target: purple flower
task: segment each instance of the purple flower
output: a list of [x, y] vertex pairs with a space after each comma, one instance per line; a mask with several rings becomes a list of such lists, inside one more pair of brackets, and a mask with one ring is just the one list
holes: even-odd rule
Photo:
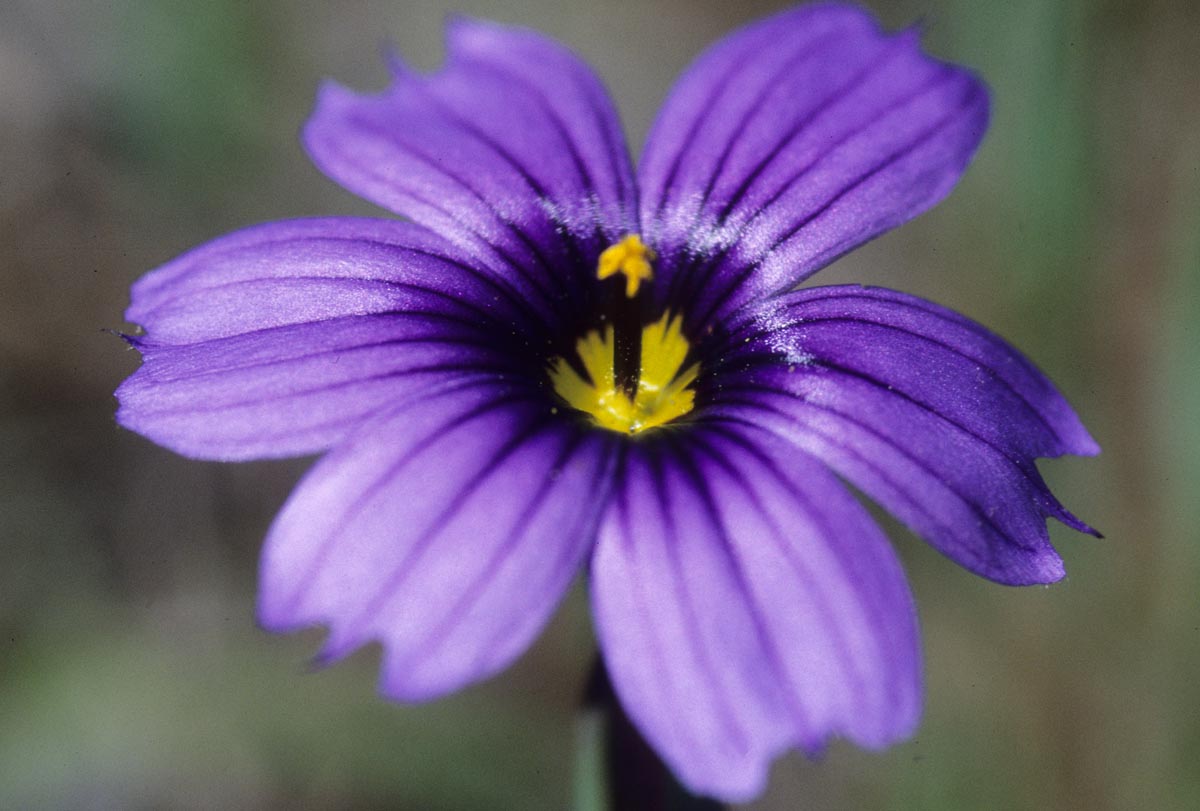
[[1012, 347], [968, 319], [902, 292], [855, 286], [793, 288], [839, 255], [930, 208], [950, 191], [983, 136], [988, 116], [987, 90], [972, 73], [921, 54], [915, 32], [885, 35], [864, 11], [837, 5], [799, 7], [744, 28], [713, 46], [683, 75], [656, 121], [637, 170], [632, 167], [613, 106], [596, 76], [568, 50], [532, 32], [461, 19], [450, 25], [448, 66], [427, 76], [395, 63], [392, 87], [373, 97], [326, 85], [302, 137], [315, 163], [335, 181], [409, 220], [332, 218], [266, 224], [217, 239], [148, 274], [134, 286], [127, 318], [146, 330], [132, 341], [145, 363], [119, 390], [121, 424], [189, 457], [234, 460], [329, 452], [297, 487], [271, 529], [262, 558], [259, 621], [273, 631], [327, 625], [322, 660], [334, 660], [375, 639], [383, 644], [381, 690], [395, 700], [430, 700], [502, 670], [532, 642], [579, 570], [587, 569], [600, 647], [620, 701], [642, 732], [689, 789], [735, 801], [760, 792], [771, 757], [792, 746], [815, 752], [831, 734], [877, 748], [911, 735], [919, 715], [921, 687], [915, 608], [895, 553], [839, 477], [847, 479], [968, 570], [1003, 584], [1049, 583], [1063, 577], [1062, 562], [1048, 541], [1047, 517], [1089, 533], [1047, 490], [1034, 459], [1099, 449], [1054, 386]]

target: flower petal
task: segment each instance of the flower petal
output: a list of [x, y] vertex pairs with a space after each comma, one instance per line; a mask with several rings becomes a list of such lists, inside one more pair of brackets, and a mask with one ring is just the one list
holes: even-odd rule
[[446, 312], [500, 324], [515, 322], [523, 328], [539, 333], [539, 320], [513, 287], [473, 266], [441, 238], [415, 225], [379, 219], [329, 218], [274, 222], [248, 228], [208, 242], [142, 277], [133, 287], [126, 320], [142, 325], [154, 342], [180, 345], [274, 327], [354, 315], [398, 311]]
[[1045, 519], [1051, 516], [1083, 532], [1094, 532], [1062, 507], [1043, 482], [1034, 463], [1036, 457], [1096, 453], [1098, 448], [1055, 387], [1014, 349], [975, 323], [924, 300], [887, 290], [849, 286], [802, 290], [761, 305], [730, 333], [725, 366], [712, 372], [721, 387], [710, 392], [707, 413], [720, 420], [737, 418], [768, 426], [830, 464], [954, 560], [978, 574], [1006, 584], [1050, 583], [1063, 575], [1061, 560], [1050, 544]]
[[181, 453], [199, 458], [242, 459], [307, 454], [329, 446], [376, 410], [463, 372], [501, 369], [512, 365], [502, 347], [511, 330], [485, 329], [489, 324], [533, 322], [505, 286], [454, 258], [449, 248], [415, 226], [383, 220], [299, 220], [256, 227], [213, 241], [145, 276], [135, 286], [127, 318], [144, 326], [148, 334], [128, 339], [143, 355], [143, 366], [118, 389], [121, 424]]
[[769, 433], [716, 425], [631, 446], [618, 471], [616, 490], [592, 560], [592, 593], [599, 641], [618, 696], [645, 736], [690, 790], [737, 803], [761, 792], [771, 758], [792, 745], [815, 752], [831, 734], [844, 735], [865, 746], [882, 746], [912, 733], [920, 708], [919, 648], [913, 603], [895, 554], [865, 511], [822, 465], [799, 451], [780, 458]]
[[449, 25], [446, 67], [433, 75], [419, 75], [396, 63], [393, 85], [380, 95], [360, 96], [332, 83], [324, 88], [302, 138], [319, 168], [350, 190], [438, 231], [504, 273], [543, 306], [555, 305], [566, 290], [573, 294], [567, 304], [582, 305], [579, 296], [589, 288], [598, 253], [625, 233], [636, 230], [636, 194], [628, 154], [612, 104], [596, 76], [568, 50], [534, 32], [460, 19]]
[[262, 557], [259, 616], [264, 627], [279, 632], [319, 623], [331, 628], [321, 659], [332, 661], [375, 639], [383, 644], [382, 691], [391, 697], [406, 700], [430, 699], [501, 670], [523, 651], [545, 623], [590, 548], [611, 477], [611, 444], [606, 437], [552, 413], [541, 399], [499, 380], [475, 380], [400, 407], [366, 427], [320, 462], [295, 491], [271, 528]]
[[741, 303], [792, 287], [846, 251], [928, 209], [950, 192], [984, 134], [988, 113], [987, 91], [971, 73], [922, 55], [914, 30], [886, 36], [867, 13], [850, 6], [829, 5], [802, 6], [754, 24], [717, 43], [682, 76], [652, 130], [639, 168], [643, 227], [660, 253], [658, 295], [670, 307], [688, 312], [693, 329], [736, 309]]

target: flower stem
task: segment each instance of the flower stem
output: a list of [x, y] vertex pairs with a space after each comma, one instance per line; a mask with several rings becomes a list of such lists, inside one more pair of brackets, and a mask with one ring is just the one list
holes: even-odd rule
[[623, 710], [614, 692], [602, 659], [597, 657], [585, 691], [583, 711], [585, 716], [600, 717], [603, 742], [599, 752], [604, 762], [604, 781], [596, 781], [607, 784], [607, 802], [601, 806], [614, 811], [720, 811], [725, 807], [713, 800], [694, 796], [681, 786], [658, 756], [642, 737]]

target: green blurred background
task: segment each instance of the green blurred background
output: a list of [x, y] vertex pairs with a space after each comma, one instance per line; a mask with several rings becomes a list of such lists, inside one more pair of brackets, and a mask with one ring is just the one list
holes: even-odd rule
[[[574, 710], [594, 650], [582, 587], [577, 587], [540, 642], [510, 672], [449, 699], [411, 708], [376, 698], [374, 650], [317, 674], [305, 672], [320, 633], [272, 638], [252, 624], [256, 556], [265, 527], [308, 461], [227, 465], [185, 461], [114, 425], [112, 391], [138, 359], [103, 328], [120, 328], [129, 284], [143, 272], [200, 242], [249, 223], [303, 215], [375, 212], [316, 173], [295, 138], [322, 77], [373, 90], [386, 81], [377, 45], [390, 38], [419, 66], [439, 63], [443, 14], [452, 10], [538, 27], [568, 42], [598, 68], [617, 98], [632, 143], [639, 145], [672, 78], [710, 40], [781, 3], [509, 0], [501, 3], [384, 0], [236, 2], [9, 0], [0, 6], [0, 794], [0, 808], [279, 808], [560, 809], [570, 796]], [[891, 524], [922, 610], [928, 710], [915, 740], [878, 754], [836, 743], [820, 763], [784, 757], [756, 809], [1200, 808], [1200, 333], [1200, 3], [1108, 0], [912, 1], [871, 4], [890, 28], [922, 20], [931, 52], [976, 67], [995, 90], [993, 127], [974, 165], [947, 204], [835, 264], [818, 281], [867, 281], [911, 291], [954, 307], [1008, 336], [1058, 381], [1105, 449], [1100, 458], [1056, 460], [1042, 467], [1064, 502], [1107, 534], [1103, 541], [1051, 527], [1071, 574], [1053, 588], [1010, 589], [976, 580]]]

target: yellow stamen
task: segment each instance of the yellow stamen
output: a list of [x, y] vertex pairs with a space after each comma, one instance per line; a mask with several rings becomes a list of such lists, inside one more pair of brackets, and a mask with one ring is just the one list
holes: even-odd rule
[[626, 296], [633, 299], [636, 295], [642, 282], [653, 279], [653, 269], [651, 263], [656, 257], [655, 252], [646, 246], [635, 233], [626, 236], [619, 242], [605, 249], [600, 255], [597, 270], [597, 279], [604, 280], [620, 272], [626, 276]]
[[694, 405], [695, 393], [690, 387], [698, 375], [699, 367], [697, 363], [681, 371], [690, 346], [681, 333], [682, 319], [665, 314], [660, 320], [642, 329], [640, 374], [635, 395], [632, 400], [623, 388], [618, 387], [614, 372], [614, 329], [609, 324], [602, 335], [599, 331], [590, 332], [577, 342], [576, 349], [591, 381], [585, 380], [562, 358], [556, 358], [551, 365], [550, 377], [557, 394], [571, 406], [590, 415], [597, 425], [615, 431], [632, 434], [669, 422], [690, 412]]

